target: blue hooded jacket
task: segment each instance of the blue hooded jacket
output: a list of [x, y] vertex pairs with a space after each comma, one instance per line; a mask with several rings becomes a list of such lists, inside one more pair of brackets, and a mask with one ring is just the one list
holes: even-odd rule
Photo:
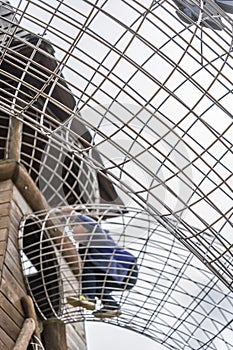
[[135, 265], [136, 263], [136, 258], [132, 254], [125, 250], [117, 246], [117, 245], [109, 234], [109, 231], [103, 229], [99, 223], [92, 219], [79, 213], [75, 219], [75, 222], [81, 224], [87, 229], [90, 234], [89, 239], [85, 241], [80, 244], [79, 252], [83, 260], [89, 260], [93, 265], [97, 267], [112, 280], [119, 283], [123, 283], [126, 277]]

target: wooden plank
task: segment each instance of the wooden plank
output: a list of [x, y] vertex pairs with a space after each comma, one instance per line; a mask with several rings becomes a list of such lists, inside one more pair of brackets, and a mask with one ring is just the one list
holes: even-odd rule
[[18, 251], [18, 227], [15, 227], [11, 225], [9, 228], [10, 228], [8, 238], [8, 240], [11, 240], [13, 244], [16, 248]]
[[1, 216], [5, 216], [9, 215], [10, 209], [10, 201], [3, 203], [0, 204], [0, 210]]
[[1, 230], [3, 228], [8, 228], [9, 226], [10, 221], [9, 216], [10, 215], [6, 215], [4, 216], [0, 216], [0, 226]]
[[[21, 269], [21, 262], [19, 250], [18, 245], [18, 238], [15, 245], [15, 243], [16, 242], [10, 239], [8, 240], [6, 256], [7, 260], [5, 263], [7, 265], [8, 265], [7, 261], [10, 259], [8, 268], [12, 263], [13, 263], [19, 266], [20, 271]], [[22, 275], [22, 272], [21, 273]]]
[[[19, 256], [18, 239], [18, 229], [12, 228], [10, 226], [10, 232], [8, 236], [7, 247], [7, 249], [10, 249], [13, 253], [12, 254], [13, 259], [16, 260], [17, 260]], [[14, 253], [13, 251], [14, 249]], [[9, 245], [9, 248], [8, 247]]]
[[0, 289], [3, 295], [8, 298], [11, 303], [14, 304], [17, 309], [21, 312], [22, 312], [22, 307], [20, 301], [21, 297], [25, 296], [27, 294], [26, 291], [26, 287], [22, 288], [21, 284], [17, 282], [17, 277], [13, 276], [4, 264], [4, 268], [2, 274], [1, 286]]
[[20, 192], [16, 186], [14, 186], [13, 189], [13, 195], [12, 208], [17, 214], [20, 218], [21, 220], [22, 215], [24, 215], [29, 213], [32, 211], [29, 205], [28, 204], [22, 196]]
[[0, 194], [1, 194], [0, 197], [0, 205], [4, 203], [10, 203], [12, 199], [13, 195], [12, 190], [5, 190], [7, 191], [2, 191]]
[[21, 327], [23, 322], [24, 316], [23, 312], [16, 308], [14, 304], [12, 304], [1, 292], [0, 297], [0, 304], [2, 308], [9, 317], [10, 318], [15, 322], [18, 327]]
[[11, 239], [12, 239], [14, 242], [16, 237], [16, 241], [18, 239], [18, 235], [20, 220], [22, 219], [15, 217], [14, 218], [14, 214], [12, 211], [9, 216], [10, 225], [9, 230]]
[[0, 256], [0, 283], [1, 285], [2, 274], [3, 266], [4, 256]]
[[5, 331], [5, 333], [15, 341], [16, 341], [17, 338], [20, 331], [20, 327], [10, 318], [9, 317], [1, 307], [0, 308], [0, 312], [1, 316], [0, 323], [1, 321], [0, 325], [1, 329]]
[[3, 266], [5, 255], [5, 251], [7, 246], [8, 230], [7, 228], [3, 229], [0, 229], [0, 286], [1, 284], [2, 274]]
[[6, 248], [7, 246], [7, 242], [5, 241], [0, 241], [0, 280], [1, 282], [2, 274], [3, 267], [4, 261]]
[[15, 342], [14, 341], [10, 336], [6, 334], [6, 333], [1, 327], [0, 325], [0, 349], [5, 350], [11, 350], [13, 347]]
[[1, 280], [1, 273], [3, 266], [4, 256], [0, 255], [0, 282]]
[[9, 180], [1, 181], [0, 182], [0, 192], [8, 191], [12, 189], [13, 185], [12, 181], [10, 180], [12, 179], [7, 179]]
[[0, 241], [6, 241], [8, 237], [8, 228], [0, 228]]
[[12, 199], [12, 192], [10, 191], [5, 191], [1, 193], [0, 200], [0, 205], [2, 205], [4, 203], [10, 203]]
[[0, 256], [1, 256], [5, 255], [6, 245], [7, 247], [6, 241], [0, 241]]
[[[5, 257], [3, 271], [2, 273], [4, 277], [5, 271], [5, 266], [6, 266], [12, 276], [12, 278], [16, 280], [18, 285], [20, 285], [23, 290], [25, 285], [22, 273], [21, 265], [19, 257], [19, 253], [12, 244], [13, 248], [10, 252], [8, 248], [5, 255]], [[14, 253], [15, 251], [15, 256], [17, 256], [16, 261], [14, 257], [13, 259]]]
[[[11, 207], [8, 214], [9, 218], [9, 226], [8, 224], [9, 230], [8, 239], [9, 249], [11, 250], [13, 249], [12, 244], [15, 246], [16, 251], [12, 254], [11, 254], [13, 258], [17, 256], [19, 256], [19, 246], [18, 242], [19, 230], [19, 224], [23, 216], [22, 209], [23, 208], [27, 207], [29, 212], [31, 211], [29, 207], [25, 205], [26, 206], [23, 205], [24, 201], [19, 192], [17, 191], [19, 197], [18, 199], [21, 206], [20, 209], [17, 203], [13, 199], [11, 202]], [[6, 224], [5, 220], [3, 218], [2, 225]], [[4, 204], [5, 208], [6, 204]]]

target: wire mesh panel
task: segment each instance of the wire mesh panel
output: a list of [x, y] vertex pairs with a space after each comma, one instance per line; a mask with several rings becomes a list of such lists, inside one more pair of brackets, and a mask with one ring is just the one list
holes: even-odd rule
[[[115, 219], [110, 219], [117, 208], [102, 208], [104, 212], [97, 222], [91, 218], [93, 214], [93, 206], [90, 206], [85, 216], [78, 213], [83, 208], [78, 208], [74, 218], [57, 209], [47, 213], [41, 212], [30, 215], [22, 221], [20, 229], [20, 246], [23, 270], [28, 288], [34, 300], [38, 310], [43, 318], [55, 317], [64, 319], [68, 322], [73, 322], [83, 316], [78, 309], [71, 309], [67, 303], [67, 298], [84, 294], [89, 296], [94, 300], [97, 296], [103, 304], [111, 291], [129, 291], [135, 285], [138, 272], [138, 267], [136, 261], [136, 256], [124, 266], [124, 257], [125, 251], [119, 248], [128, 245], [138, 237], [144, 236], [148, 226], [147, 219], [148, 215], [135, 210], [131, 210], [131, 216], [127, 215], [122, 217], [117, 214]], [[98, 281], [92, 281], [101, 285], [101, 292], [96, 294], [91, 290], [95, 288], [88, 285], [91, 279], [98, 275]], [[111, 239], [108, 235], [109, 230], [105, 226], [111, 228]], [[131, 228], [133, 232], [124, 235]], [[106, 289], [110, 290], [105, 294], [101, 293]], [[107, 222], [100, 223], [104, 217]], [[99, 215], [99, 211], [95, 211], [94, 215]], [[119, 264], [114, 264], [116, 259]]]
[[[66, 205], [89, 204], [88, 215], [99, 208], [98, 215], [104, 219], [128, 217], [130, 207], [148, 214], [148, 226], [151, 221], [156, 222], [154, 233], [138, 249], [144, 260], [141, 264], [139, 283], [129, 292], [135, 296], [127, 317], [139, 317], [132, 327], [175, 348], [217, 348], [218, 342], [227, 349], [232, 347], [227, 334], [231, 334], [230, 317], [222, 310], [231, 300], [228, 290], [232, 290], [232, 108], [232, 4], [229, 0], [204, 1], [178, 0], [156, 1], [71, 1], [66, 0], [30, 1], [11, 0], [11, 4], [0, 0], [1, 30], [0, 104], [1, 108], [0, 153], [2, 159], [8, 159], [12, 136], [9, 127], [15, 119], [22, 123], [19, 161], [25, 166], [52, 208]], [[157, 233], [169, 240], [161, 258], [170, 259], [174, 249], [180, 252], [170, 263], [177, 272], [174, 284], [169, 279], [166, 269], [161, 266], [160, 273], [152, 262], [160, 255], [158, 246], [153, 241]], [[209, 327], [198, 305], [209, 315], [215, 295], [225, 295], [220, 301], [222, 322]], [[187, 311], [188, 306], [175, 290], [183, 287], [184, 280], [200, 289], [201, 297], [184, 293], [197, 314], [197, 318]], [[139, 290], [141, 271], [151, 276], [153, 283], [149, 284], [147, 292]], [[170, 319], [170, 303], [183, 311], [180, 321], [173, 323]], [[150, 290], [154, 290], [157, 280], [162, 278], [166, 288], [157, 289], [157, 297], [151, 296]], [[145, 309], [132, 310], [136, 299], [144, 303]], [[158, 308], [152, 310], [148, 321], [151, 300], [159, 303]], [[219, 304], [213, 305], [212, 321], [219, 311]], [[57, 317], [63, 315], [63, 304], [58, 304]], [[186, 270], [193, 274], [192, 281], [185, 277]], [[163, 313], [158, 325], [155, 311]], [[123, 237], [130, 241], [128, 231]], [[197, 257], [189, 256], [190, 251]], [[111, 206], [105, 210], [104, 204]], [[103, 216], [107, 209], [107, 218]]]
[[41, 341], [41, 340], [34, 336], [32, 337], [34, 338], [32, 338], [30, 343], [28, 347], [28, 350], [45, 350], [45, 349]]
[[22, 238], [20, 242], [23, 250], [23, 254], [22, 258], [25, 276], [27, 276], [28, 288], [30, 288], [32, 296], [42, 315], [47, 318], [54, 316], [58, 317], [60, 313], [60, 298], [61, 286], [60, 269], [54, 245], [50, 240], [47, 232], [43, 230], [35, 216], [27, 218], [24, 224], [24, 229]]
[[[152, 217], [145, 212], [131, 207], [126, 215], [112, 217], [111, 211], [108, 218], [109, 208], [105, 207], [103, 216], [98, 215], [98, 207], [93, 213], [93, 207], [75, 207], [75, 214], [69, 215], [61, 208], [47, 212], [35, 213], [33, 224], [29, 216], [21, 224], [20, 244], [24, 275], [30, 292], [41, 315], [45, 318], [53, 315], [69, 323], [84, 320], [95, 321], [102, 320], [95, 311], [108, 302], [110, 294], [121, 307], [121, 314], [113, 318], [103, 318], [107, 322], [142, 333], [172, 349], [189, 348], [217, 349], [221, 348], [232, 349], [232, 295], [222, 283], [182, 245]], [[131, 280], [132, 285], [127, 287], [125, 278], [123, 287], [114, 276], [123, 274], [122, 268], [115, 269], [112, 263], [116, 257], [114, 254], [115, 244], [134, 255], [137, 259], [138, 274], [135, 281]], [[95, 307], [87, 309], [82, 305], [68, 303], [71, 298], [79, 298], [80, 294], [95, 299]], [[78, 257], [80, 261], [80, 270], [75, 270], [70, 259]], [[36, 249], [33, 249], [35, 238], [39, 232], [41, 238], [37, 240]], [[52, 231], [55, 227], [57, 231], [56, 240]], [[118, 262], [125, 260], [119, 254]], [[113, 247], [112, 254], [106, 248]], [[69, 248], [70, 241], [75, 249]], [[111, 236], [111, 240], [106, 238], [106, 234]], [[97, 291], [96, 285], [102, 290]], [[55, 305], [58, 309], [54, 313]], [[91, 221], [86, 221], [87, 216]]]

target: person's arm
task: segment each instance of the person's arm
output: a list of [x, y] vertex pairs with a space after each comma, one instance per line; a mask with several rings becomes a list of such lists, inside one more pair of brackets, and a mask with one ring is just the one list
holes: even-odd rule
[[74, 238], [77, 242], [86, 241], [89, 239], [89, 231], [86, 224], [83, 225], [81, 221], [80, 223], [79, 220], [74, 220], [78, 218], [78, 213], [74, 210], [72, 206], [68, 206], [61, 209], [61, 214], [70, 218], [71, 219], [69, 223], [73, 233], [74, 237]]
[[9, 1], [5, 0], [4, 0], [0, 2], [0, 41], [3, 47], [8, 40], [13, 40], [12, 34], [13, 36], [14, 34], [14, 38], [19, 39], [17, 40], [24, 39], [29, 33], [29, 32], [19, 26], [18, 25], [18, 20], [16, 17], [16, 11], [10, 3]]
[[76, 217], [77, 213], [73, 208], [72, 206], [66, 206], [68, 207], [63, 207], [60, 211], [61, 214], [67, 216], [68, 216], [73, 219], [74, 218]]

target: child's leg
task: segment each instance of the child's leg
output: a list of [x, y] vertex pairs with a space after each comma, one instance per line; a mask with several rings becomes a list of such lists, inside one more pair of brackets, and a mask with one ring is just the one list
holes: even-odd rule
[[76, 297], [67, 297], [67, 302], [71, 305], [75, 307], [81, 307], [85, 308], [89, 310], [94, 310], [95, 308], [96, 287], [96, 283], [95, 272], [93, 272], [92, 268], [93, 268], [92, 264], [88, 261], [85, 261], [82, 272], [81, 280], [82, 290], [82, 294]]
[[82, 274], [81, 282], [82, 284], [82, 294], [90, 299], [94, 301], [96, 296], [97, 296], [97, 289], [96, 274], [95, 269], [93, 272], [93, 267], [89, 261], [85, 262], [83, 267]]

